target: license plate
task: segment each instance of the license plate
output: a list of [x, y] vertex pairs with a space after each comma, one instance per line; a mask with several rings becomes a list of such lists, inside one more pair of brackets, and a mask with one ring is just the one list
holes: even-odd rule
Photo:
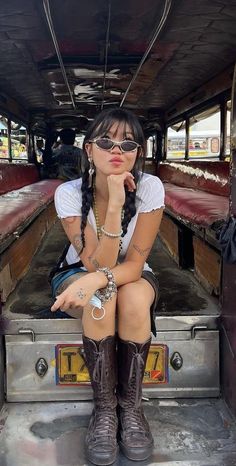
[[[83, 354], [83, 346], [76, 344], [64, 345], [66, 344], [60, 344], [56, 346], [56, 381], [58, 385], [85, 385], [90, 384], [89, 374], [86, 366]], [[158, 344], [151, 346], [147, 360], [143, 381], [146, 384], [163, 384], [168, 383], [168, 349], [167, 345]]]
[[163, 344], [153, 344], [150, 348], [145, 369], [143, 381], [144, 384], [164, 384], [168, 383], [168, 346]]
[[83, 354], [83, 345], [73, 344], [68, 345], [62, 344], [56, 345], [56, 379], [58, 385], [69, 385], [90, 384], [90, 379], [88, 371], [85, 362]]

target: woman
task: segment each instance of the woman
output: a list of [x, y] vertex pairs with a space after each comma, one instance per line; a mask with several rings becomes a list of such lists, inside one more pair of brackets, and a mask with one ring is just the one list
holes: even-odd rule
[[[56, 210], [71, 244], [66, 257], [67, 264], [73, 264], [72, 269], [58, 274], [54, 280], [57, 297], [51, 311], [60, 309], [75, 317], [83, 310], [83, 342], [86, 360], [94, 393], [94, 407], [86, 438], [86, 453], [89, 460], [96, 465], [109, 465], [115, 461], [118, 449], [117, 444], [117, 434], [120, 447], [125, 455], [131, 460], [143, 460], [149, 457], [152, 451], [153, 439], [141, 406], [142, 388], [142, 380], [151, 340], [150, 329], [155, 333], [153, 313], [157, 300], [157, 281], [146, 261], [158, 232], [164, 204], [164, 191], [161, 181], [152, 175], [144, 174], [139, 170], [146, 150], [146, 144], [141, 127], [136, 117], [128, 111], [121, 109], [113, 109], [99, 114], [87, 131], [83, 148], [87, 158], [87, 167], [81, 179], [70, 181], [58, 187], [55, 196]], [[117, 315], [117, 338], [116, 336], [115, 319]]]

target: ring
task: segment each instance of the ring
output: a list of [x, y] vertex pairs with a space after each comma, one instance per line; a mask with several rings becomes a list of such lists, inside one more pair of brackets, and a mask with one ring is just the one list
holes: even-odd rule
[[102, 305], [101, 309], [103, 312], [103, 313], [100, 317], [96, 317], [94, 314], [94, 310], [97, 309], [95, 305], [92, 309], [91, 314], [94, 320], [100, 320], [104, 317], [106, 312], [104, 307]]

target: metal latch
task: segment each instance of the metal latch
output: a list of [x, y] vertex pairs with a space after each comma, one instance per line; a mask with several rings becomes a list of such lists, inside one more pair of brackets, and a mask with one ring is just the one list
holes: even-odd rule
[[26, 329], [22, 328], [18, 330], [18, 334], [25, 335], [31, 335], [32, 341], [33, 342], [35, 342], [35, 334], [34, 330], [30, 329]]
[[191, 329], [191, 339], [194, 339], [196, 335], [197, 332], [200, 331], [208, 330], [208, 329], [207, 325], [199, 325], [197, 326], [193, 326]]

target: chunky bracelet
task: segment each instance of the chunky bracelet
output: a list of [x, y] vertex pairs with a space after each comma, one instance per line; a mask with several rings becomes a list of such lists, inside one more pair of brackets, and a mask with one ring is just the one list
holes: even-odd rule
[[119, 233], [112, 233], [108, 232], [104, 229], [104, 225], [100, 227], [101, 232], [106, 236], [112, 238], [117, 238], [121, 237], [121, 236], [123, 232], [122, 228]]
[[113, 274], [109, 268], [107, 267], [103, 267], [105, 268], [99, 268], [98, 267], [97, 272], [103, 272], [105, 275], [108, 281], [108, 283], [106, 287], [95, 292], [95, 295], [101, 300], [102, 304], [110, 300], [115, 292], [116, 294], [117, 292], [117, 286], [116, 286]]

